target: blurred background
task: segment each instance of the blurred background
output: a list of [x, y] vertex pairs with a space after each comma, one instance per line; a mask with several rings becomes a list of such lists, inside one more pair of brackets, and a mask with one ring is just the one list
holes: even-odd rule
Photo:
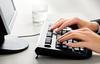
[[[14, 0], [17, 4], [18, 2], [17, 6], [19, 7], [16, 7], [22, 11], [26, 11], [30, 9], [28, 8], [31, 8], [32, 5], [38, 3], [43, 3], [48, 5], [48, 10], [49, 14], [55, 13], [58, 14], [66, 14], [66, 15], [70, 13], [80, 13], [89, 18], [89, 19], [93, 19], [100, 18], [100, 13], [99, 15], [100, 11], [100, 6], [99, 8], [100, 4], [99, 5], [100, 1], [100, 0]], [[23, 6], [27, 4], [29, 6]], [[22, 3], [23, 2], [25, 3]]]
[[[100, 3], [100, 0], [14, 0], [17, 11], [18, 14], [17, 14], [16, 23], [15, 24], [19, 25], [16, 28], [13, 29], [13, 33], [17, 33], [18, 35], [23, 35], [23, 34], [34, 34], [39, 32], [39, 28], [38, 28], [40, 25], [38, 25], [38, 27], [36, 25], [33, 25], [34, 23], [33, 23], [33, 19], [32, 19], [32, 11], [34, 11], [36, 7], [38, 10], [46, 12], [49, 14], [47, 15], [48, 17], [47, 17], [47, 21], [50, 21], [51, 22], [51, 21], [57, 21], [59, 18], [63, 18], [64, 17], [64, 18], [69, 18], [69, 17], [81, 17], [81, 18], [89, 19], [89, 20], [97, 19], [100, 18], [100, 14], [99, 14], [100, 13], [100, 7], [99, 6], [100, 6], [99, 2]], [[37, 27], [37, 30], [34, 32], [33, 30]], [[21, 29], [24, 29], [24, 30], [21, 32]], [[35, 18], [38, 19], [38, 18]], [[22, 26], [20, 27], [20, 26]], [[21, 28], [19, 29], [19, 28]], [[25, 28], [27, 28], [25, 29]], [[25, 32], [23, 33], [23, 32]], [[37, 17], [38, 17], [38, 16]], [[26, 26], [26, 27], [25, 27]], [[28, 26], [28, 27], [27, 26]], [[20, 31], [20, 32], [19, 32]], [[33, 31], [33, 32], [32, 32]]]
[[43, 0], [47, 2], [50, 7], [50, 10], [52, 10], [52, 12], [57, 13], [67, 13], [65, 14], [70, 13], [80, 13], [86, 16], [90, 19], [93, 19], [100, 18], [100, 6], [99, 8], [100, 4], [99, 5], [100, 1], [100, 0]]

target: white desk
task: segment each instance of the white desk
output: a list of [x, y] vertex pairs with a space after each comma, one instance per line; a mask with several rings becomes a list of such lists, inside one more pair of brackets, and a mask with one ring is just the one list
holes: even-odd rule
[[[0, 55], [0, 64], [100, 64], [100, 55], [98, 54], [93, 54], [93, 57], [89, 59], [85, 60], [75, 60], [59, 59], [47, 57], [39, 57], [39, 59], [35, 59], [36, 55], [34, 51], [35, 50], [35, 46], [37, 42], [39, 36], [35, 36], [33, 37], [21, 38], [23, 39], [27, 41], [28, 41], [29, 45], [29, 48], [25, 51], [20, 53], [8, 55]], [[32, 13], [31, 9], [32, 11], [31, 6], [31, 2], [34, 1], [35, 3], [35, 0], [14, 0], [18, 11], [18, 13], [15, 23], [14, 27], [12, 31], [12, 35], [18, 35], [16, 36], [23, 35], [29, 35], [39, 33], [41, 28], [41, 25], [37, 25], [33, 24], [32, 20], [32, 16], [31, 11]], [[51, 3], [53, 0], [46, 0]], [[70, 14], [66, 16], [76, 15], [76, 14], [72, 14], [70, 15]], [[55, 11], [53, 9], [50, 11], [54, 11], [53, 13], [55, 13]], [[56, 13], [59, 15], [58, 13], [59, 11]], [[65, 13], [64, 17], [66, 15]], [[77, 14], [78, 15], [79, 17], [79, 14]], [[63, 1], [65, 0], [61, 0]], [[54, 2], [53, 3], [54, 5]], [[63, 14], [62, 15], [63, 17]]]

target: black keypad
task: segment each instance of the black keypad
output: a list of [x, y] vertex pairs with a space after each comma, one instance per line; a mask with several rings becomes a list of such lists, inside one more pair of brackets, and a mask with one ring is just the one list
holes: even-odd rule
[[[67, 46], [64, 44], [63, 43], [75, 43], [79, 41], [80, 40], [71, 39], [66, 41], [65, 42], [61, 43], [57, 41], [56, 41], [55, 45], [56, 43], [55, 48], [63, 50], [71, 51], [75, 53], [82, 53], [84, 52], [84, 49], [80, 48], [76, 48]], [[56, 35], [56, 39], [57, 39], [62, 35], [70, 31], [66, 29], [62, 29], [64, 30], [60, 31], [57, 33], [56, 34], [55, 33], [52, 32], [54, 31], [48, 30], [45, 41], [45, 45], [43, 46], [47, 47], [51, 47], [52, 39], [54, 33], [55, 35]], [[81, 51], [82, 52], [80, 52], [80, 51]]]
[[46, 37], [45, 40], [44, 44], [42, 45], [44, 46], [41, 46], [37, 47], [35, 51], [37, 54], [38, 55], [40, 55], [53, 56], [58, 58], [59, 57], [63, 58], [62, 57], [66, 58], [75, 59], [83, 59], [90, 58], [92, 55], [92, 51], [86, 48], [74, 47], [70, 47], [64, 44], [69, 43], [78, 43], [80, 40], [73, 39], [67, 40], [63, 42], [61, 42], [57, 41], [58, 38], [66, 33], [70, 31], [70, 29], [64, 29], [58, 32], [57, 33], [52, 30], [51, 31], [49, 27], [45, 36], [42, 37]]

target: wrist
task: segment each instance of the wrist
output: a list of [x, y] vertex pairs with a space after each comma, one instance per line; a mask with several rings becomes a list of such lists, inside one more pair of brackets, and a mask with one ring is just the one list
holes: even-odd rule
[[93, 32], [98, 32], [99, 26], [100, 25], [96, 22], [91, 22], [91, 27], [90, 25], [91, 30], [95, 31]]

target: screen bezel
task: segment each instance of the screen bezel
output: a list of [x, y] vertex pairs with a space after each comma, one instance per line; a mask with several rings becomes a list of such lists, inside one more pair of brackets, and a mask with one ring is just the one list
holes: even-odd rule
[[[4, 16], [1, 8], [0, 9], [0, 15], [2, 19], [3, 23], [7, 33], [6, 35], [11, 33], [11, 31], [13, 27], [13, 26], [16, 16], [17, 13], [16, 10], [13, 0], [11, 0], [13, 6], [14, 12], [13, 16], [12, 17], [9, 25], [7, 25], [7, 22]], [[4, 34], [5, 34], [5, 33], [4, 32]]]

